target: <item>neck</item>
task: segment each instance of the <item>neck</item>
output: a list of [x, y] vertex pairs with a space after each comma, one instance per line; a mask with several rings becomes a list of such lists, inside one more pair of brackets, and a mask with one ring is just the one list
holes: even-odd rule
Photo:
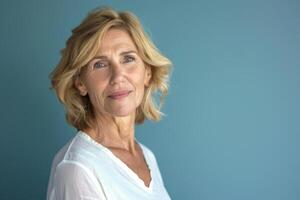
[[96, 127], [90, 129], [84, 130], [86, 133], [99, 143], [109, 148], [120, 149], [125, 150], [133, 154], [137, 154], [136, 148], [134, 131], [135, 123], [135, 116], [131, 115], [124, 117], [105, 117], [102, 115], [97, 116], [97, 120]]

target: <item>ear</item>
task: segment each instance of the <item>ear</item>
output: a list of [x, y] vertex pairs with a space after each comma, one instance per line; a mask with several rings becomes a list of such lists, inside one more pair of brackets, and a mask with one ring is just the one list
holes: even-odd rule
[[149, 86], [152, 75], [152, 71], [151, 67], [147, 65], [146, 67], [145, 78], [144, 83], [147, 88]]
[[86, 96], [87, 94], [87, 90], [84, 84], [80, 78], [76, 78], [75, 83], [74, 83], [76, 88], [77, 88], [81, 96]]

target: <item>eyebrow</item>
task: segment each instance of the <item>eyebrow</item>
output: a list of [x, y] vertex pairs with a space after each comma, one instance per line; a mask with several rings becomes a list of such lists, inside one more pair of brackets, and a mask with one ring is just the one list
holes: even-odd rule
[[[119, 55], [122, 55], [120, 56], [132, 53], [138, 54], [137, 53], [135, 50], [128, 50], [130, 51], [125, 51], [120, 53]], [[99, 55], [101, 56], [96, 56], [91, 60], [96, 59], [106, 59], [107, 57], [108, 56]]]
[[137, 53], [135, 50], [128, 50], [130, 51], [126, 51], [119, 54], [122, 55], [124, 55], [132, 53], [138, 54]]

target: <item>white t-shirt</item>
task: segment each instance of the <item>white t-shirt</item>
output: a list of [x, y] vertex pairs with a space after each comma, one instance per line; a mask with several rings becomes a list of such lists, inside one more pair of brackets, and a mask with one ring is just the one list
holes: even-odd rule
[[82, 131], [78, 131], [75, 137], [73, 138], [58, 152], [53, 160], [50, 177], [48, 185], [47, 200], [169, 200], [171, 199], [165, 188], [155, 156], [151, 150], [136, 140], [142, 149], [151, 174], [151, 181], [149, 187], [145, 186], [144, 182], [122, 161], [117, 157], [106, 147], [95, 141], [88, 135]]

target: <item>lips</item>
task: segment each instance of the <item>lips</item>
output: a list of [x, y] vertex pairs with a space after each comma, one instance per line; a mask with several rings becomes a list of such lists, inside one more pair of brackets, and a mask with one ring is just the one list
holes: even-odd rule
[[125, 90], [121, 91], [118, 91], [114, 92], [107, 96], [110, 98], [116, 100], [121, 99], [129, 95], [131, 92], [130, 90]]

